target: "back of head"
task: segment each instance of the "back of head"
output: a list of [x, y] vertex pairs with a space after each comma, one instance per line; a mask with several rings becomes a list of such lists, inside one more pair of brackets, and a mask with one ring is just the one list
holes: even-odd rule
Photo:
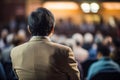
[[77, 46], [80, 46], [81, 44], [81, 47], [84, 42], [82, 34], [76, 33], [72, 36], [73, 41], [74, 39]]
[[101, 53], [102, 55], [103, 56], [108, 57], [110, 55], [110, 51], [108, 46], [104, 45], [100, 45], [99, 44], [98, 49], [97, 51]]
[[35, 36], [48, 36], [51, 32], [54, 26], [54, 22], [55, 22], [53, 14], [48, 10], [44, 8], [40, 7], [42, 8], [38, 8], [35, 12], [34, 10], [28, 17], [28, 24], [32, 35]]
[[87, 43], [92, 43], [93, 41], [93, 35], [90, 33], [86, 33], [84, 36], [84, 42]]

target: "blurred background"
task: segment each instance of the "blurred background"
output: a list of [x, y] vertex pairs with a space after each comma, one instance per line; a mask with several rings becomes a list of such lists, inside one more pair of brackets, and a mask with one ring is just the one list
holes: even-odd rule
[[[66, 37], [71, 37], [73, 34], [78, 32], [79, 33], [83, 34], [87, 32], [94, 34], [99, 31], [105, 35], [109, 35], [113, 37], [119, 36], [120, 35], [119, 30], [120, 22], [119, 24], [120, 18], [120, 4], [119, 0], [1, 0], [0, 3], [0, 10], [1, 8], [0, 15], [0, 33], [3, 29], [7, 29], [8, 31], [8, 33], [14, 32], [18, 32], [18, 29], [21, 29], [26, 30], [27, 22], [27, 17], [31, 12], [32, 11], [39, 7], [44, 7], [50, 10], [54, 15], [56, 19], [56, 34], [62, 34], [68, 36]], [[62, 29], [63, 28], [65, 29]]]
[[10, 62], [10, 55], [9, 57], [10, 52], [13, 47], [21, 44], [29, 40], [30, 39], [30, 35], [27, 30], [27, 17], [31, 12], [40, 7], [44, 7], [50, 10], [54, 15], [56, 20], [55, 33], [51, 38], [52, 41], [58, 43], [65, 45], [66, 45], [72, 48], [76, 59], [80, 65], [80, 71], [82, 74], [82, 78], [86, 79], [88, 72], [88, 70], [92, 63], [97, 61], [98, 59], [98, 47], [102, 44], [106, 45], [108, 49], [109, 47], [110, 53], [110, 58], [113, 60], [120, 66], [120, 1], [118, 0], [0, 0], [0, 52], [1, 62], [5, 71], [5, 75], [8, 77], [12, 76], [9, 74], [6, 74], [10, 72], [11, 71], [7, 69], [8, 63], [11, 65]]

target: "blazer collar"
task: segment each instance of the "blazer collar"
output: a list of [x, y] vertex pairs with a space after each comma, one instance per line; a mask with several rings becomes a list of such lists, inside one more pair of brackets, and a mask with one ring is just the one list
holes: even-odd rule
[[49, 37], [45, 36], [32, 36], [30, 40], [31, 41], [51, 41]]

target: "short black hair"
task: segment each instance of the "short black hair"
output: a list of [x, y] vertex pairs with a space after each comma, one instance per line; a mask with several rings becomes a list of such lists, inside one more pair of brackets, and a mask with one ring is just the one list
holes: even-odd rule
[[45, 8], [39, 7], [41, 8], [39, 8], [35, 11], [32, 12], [28, 17], [28, 24], [32, 35], [35, 36], [48, 36], [51, 32], [54, 26], [55, 20], [53, 15], [50, 11]]
[[110, 55], [110, 51], [109, 46], [101, 44], [101, 45], [98, 46], [97, 52], [99, 52], [104, 56], [109, 56]]

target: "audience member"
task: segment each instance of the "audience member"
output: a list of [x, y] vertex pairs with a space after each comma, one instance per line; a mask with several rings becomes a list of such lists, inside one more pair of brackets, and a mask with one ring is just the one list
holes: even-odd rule
[[49, 38], [53, 33], [55, 24], [55, 20], [52, 13], [48, 10], [44, 8], [38, 8], [38, 9], [32, 12], [28, 17], [28, 25], [29, 25], [28, 29], [30, 32], [32, 36], [32, 38], [27, 42], [12, 49], [11, 53], [12, 63], [13, 63], [13, 67], [20, 80], [80, 80], [80, 76], [79, 71], [77, 67], [76, 61], [75, 61], [72, 50], [69, 47], [65, 46], [55, 43], [51, 42]]
[[0, 80], [7, 80], [6, 77], [4, 69], [0, 61]]
[[89, 59], [95, 60], [97, 56], [97, 44], [95, 43], [93, 44], [92, 45], [92, 46], [89, 50]]
[[8, 34], [8, 30], [7, 29], [3, 29], [1, 32], [1, 33], [0, 37], [1, 35], [0, 40], [0, 47], [1, 51], [5, 46], [6, 48], [7, 43], [6, 38]]
[[107, 72], [112, 71], [116, 71], [120, 72], [120, 68], [118, 64], [113, 61], [113, 60], [109, 58], [110, 52], [109, 48], [107, 47], [109, 46], [103, 45], [99, 46], [98, 47], [98, 53], [97, 57], [99, 60], [91, 65], [89, 69], [88, 75], [87, 76], [87, 80], [89, 80], [96, 74], [103, 71], [109, 71]]
[[[65, 45], [71, 47], [75, 54], [75, 57], [77, 61], [79, 61], [80, 64], [78, 64], [80, 69], [79, 70], [81, 73], [81, 78], [83, 74], [84, 78], [86, 78], [89, 66], [91, 66], [92, 63], [97, 61], [97, 49], [102, 43], [105, 45], [107, 45], [110, 50], [110, 54], [112, 59], [117, 63], [118, 63], [120, 67], [120, 39], [119, 41], [120, 33], [120, 21], [117, 17], [111, 16], [107, 18], [109, 19], [104, 21], [104, 19], [101, 15], [97, 15], [97, 17], [92, 17], [91, 16], [92, 20], [88, 20], [87, 18], [83, 16], [84, 18], [83, 22], [77, 23], [78, 22], [73, 20], [75, 19], [71, 17], [71, 16], [63, 18], [60, 18], [57, 20], [56, 21], [55, 34], [51, 37], [51, 41]], [[30, 35], [27, 30], [26, 26], [27, 26], [26, 18], [24, 9], [21, 7], [17, 7], [15, 11], [15, 16], [12, 16], [9, 22], [5, 22], [5, 24], [0, 24], [0, 49], [2, 53], [1, 58], [2, 56], [2, 60], [0, 62], [2, 64], [3, 70], [3, 74], [4, 72], [7, 80], [9, 76], [9, 70], [11, 73], [12, 69], [11, 64], [10, 53], [11, 49], [16, 46], [22, 44], [30, 39]], [[77, 34], [76, 33], [81, 34], [75, 38], [72, 37], [75, 35]], [[0, 79], [1, 80], [5, 80], [3, 79], [1, 79], [3, 77], [0, 77]], [[13, 41], [12, 38], [13, 36], [14, 35]], [[84, 37], [84, 39], [83, 40], [83, 35]], [[87, 37], [85, 37], [86, 36], [87, 34]], [[12, 41], [11, 43], [11, 39]], [[62, 61], [64, 61], [63, 59]]]
[[88, 51], [83, 48], [82, 49], [83, 42], [84, 44], [83, 40], [83, 36], [81, 34], [77, 33], [72, 36], [72, 37], [75, 42], [75, 45], [73, 45], [73, 49], [75, 56], [76, 60], [80, 63], [81, 63], [88, 59], [89, 55]]
[[9, 45], [10, 46], [5, 47], [2, 51], [2, 60], [3, 66], [5, 70], [7, 80], [17, 80], [17, 78], [14, 73], [12, 66], [11, 58], [10, 57], [10, 53], [12, 49], [15, 45], [13, 45], [14, 43], [13, 44], [14, 40], [13, 42], [14, 35], [13, 34], [9, 34], [7, 37], [7, 41]]

